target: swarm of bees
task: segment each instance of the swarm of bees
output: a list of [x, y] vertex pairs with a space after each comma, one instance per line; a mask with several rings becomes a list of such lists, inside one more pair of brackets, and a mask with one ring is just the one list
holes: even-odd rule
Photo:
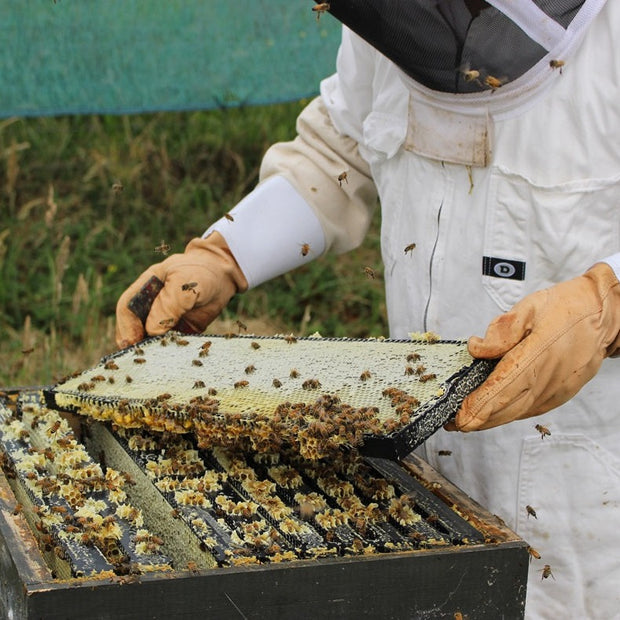
[[[343, 401], [332, 389], [330, 375], [310, 374], [305, 351], [311, 339], [298, 340], [293, 334], [280, 336], [281, 341], [291, 346], [281, 345], [289, 357], [301, 353], [300, 363], [306, 364], [303, 373], [295, 368], [273, 370], [266, 358], [261, 343], [246, 336], [238, 336], [233, 349], [251, 357], [222, 383], [216, 389], [205, 379], [221, 362], [221, 347], [230, 348], [222, 338], [214, 349], [215, 339], [181, 337], [179, 333], [171, 332], [164, 336], [155, 338], [102, 363], [96, 375], [93, 370], [84, 376], [90, 380], [77, 383], [83, 375], [75, 379], [79, 391], [89, 394], [75, 394], [75, 388], [60, 386], [55, 391], [56, 404], [62, 407], [80, 405], [78, 410], [94, 418], [111, 422], [122, 427], [143, 427], [155, 432], [193, 434], [200, 448], [207, 449], [216, 446], [267, 453], [277, 452], [284, 446], [300, 452], [304, 458], [319, 460], [344, 450], [356, 449], [370, 436], [392, 436], [411, 424], [421, 403], [412, 393], [438, 395], [432, 384], [438, 381], [438, 375], [426, 368], [432, 357], [422, 359], [420, 347], [402, 347], [402, 367], [394, 376], [395, 383], [402, 387], [387, 387], [381, 371], [362, 367], [347, 379], [355, 382], [363, 393], [373, 394], [375, 406], [364, 406], [365, 396], [357, 406]], [[144, 386], [144, 371], [151, 377], [160, 356], [158, 342], [164, 341], [170, 346], [187, 347], [187, 355], [165, 350], [188, 361], [181, 380], [187, 385], [164, 383], [169, 393], [148, 398], [109, 396], [124, 388], [101, 389], [122, 370], [118, 367], [130, 363], [146, 367], [135, 369], [134, 377], [140, 375], [135, 381], [126, 375], [125, 383], [132, 382], [131, 392], [137, 396]], [[256, 392], [278, 389], [281, 400], [269, 400], [267, 404], [255, 400]], [[430, 332], [419, 336], [419, 340], [434, 342], [439, 336]], [[274, 351], [271, 343], [264, 351]], [[274, 390], [273, 399], [280, 398]]]
[[[10, 462], [15, 473], [14, 484], [21, 487], [24, 502], [15, 508], [14, 513], [33, 515], [33, 530], [43, 554], [54, 554], [56, 569], [69, 576], [82, 576], [97, 575], [114, 577], [125, 573], [127, 563], [131, 564], [136, 575], [144, 571], [171, 570], [170, 560], [157, 548], [146, 547], [142, 550], [133, 534], [135, 522], [129, 517], [137, 517], [139, 511], [128, 503], [125, 490], [129, 482], [127, 477], [110, 467], [103, 468], [96, 463], [75, 436], [66, 421], [37, 403], [36, 407], [22, 407], [20, 416], [0, 431], [0, 453]], [[158, 539], [145, 529], [142, 534]], [[27, 434], [20, 432], [25, 426], [29, 429]], [[0, 419], [4, 415], [0, 405]]]

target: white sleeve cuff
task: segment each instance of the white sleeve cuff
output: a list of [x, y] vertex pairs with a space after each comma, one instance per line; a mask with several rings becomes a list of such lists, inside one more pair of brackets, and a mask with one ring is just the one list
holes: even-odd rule
[[216, 230], [223, 236], [251, 288], [313, 260], [324, 252], [326, 244], [322, 227], [312, 208], [284, 177], [274, 176], [261, 183], [232, 209], [227, 215], [214, 223], [203, 233], [203, 239]]
[[620, 252], [615, 254], [601, 260], [601, 262], [607, 263], [613, 270], [617, 278], [620, 280]]

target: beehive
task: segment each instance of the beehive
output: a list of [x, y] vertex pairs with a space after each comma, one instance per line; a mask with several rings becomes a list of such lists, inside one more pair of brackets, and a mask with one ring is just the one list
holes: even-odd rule
[[[317, 617], [353, 617], [365, 610], [409, 617], [433, 606], [432, 572], [454, 580], [450, 586], [462, 594], [450, 599], [450, 608], [489, 618], [489, 609], [521, 613], [524, 595], [514, 584], [524, 584], [527, 567], [525, 544], [495, 519], [485, 514], [446, 482], [424, 472], [420, 479], [413, 474], [414, 457], [407, 467], [381, 458], [364, 459], [350, 450], [331, 460], [309, 460], [290, 450], [277, 453], [238, 452], [227, 448], [198, 448], [193, 436], [113, 427], [98, 422], [81, 424], [81, 435], [70, 429], [62, 416], [44, 406], [41, 391], [24, 391], [0, 405], [0, 440], [4, 475], [0, 480], [0, 567], [3, 584], [1, 609], [12, 618], [96, 618], [119, 614], [129, 618], [170, 618], [203, 613], [223, 617]], [[362, 593], [368, 583], [381, 584], [374, 598]], [[468, 602], [463, 595], [475, 586], [479, 590]], [[500, 591], [504, 600], [488, 607]], [[494, 587], [480, 586], [481, 575]], [[418, 578], [420, 589], [409, 587]]]
[[465, 342], [425, 340], [407, 341], [273, 337], [269, 338], [169, 335], [153, 338], [103, 359], [99, 365], [71, 378], [47, 392], [49, 406], [73, 411], [128, 427], [146, 427], [153, 430], [195, 434], [201, 447], [221, 446], [264, 452], [277, 451], [287, 445], [308, 459], [320, 459], [345, 447], [365, 447], [365, 453], [385, 457], [405, 456], [455, 414], [464, 397], [487, 377], [494, 363], [470, 358]]

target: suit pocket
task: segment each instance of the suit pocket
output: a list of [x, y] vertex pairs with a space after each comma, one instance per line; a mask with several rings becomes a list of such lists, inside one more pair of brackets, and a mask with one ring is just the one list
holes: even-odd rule
[[527, 294], [581, 274], [597, 261], [620, 250], [620, 177], [601, 179], [587, 179], [551, 186], [537, 185], [521, 175], [497, 167], [492, 170], [487, 199], [487, 212], [484, 247], [483, 287], [501, 311], [506, 311]]

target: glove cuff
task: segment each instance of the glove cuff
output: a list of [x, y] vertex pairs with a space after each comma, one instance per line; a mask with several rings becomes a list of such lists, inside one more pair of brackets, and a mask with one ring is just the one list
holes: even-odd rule
[[216, 263], [222, 270], [222, 275], [226, 277], [230, 283], [231, 292], [228, 298], [232, 297], [235, 293], [244, 292], [248, 287], [247, 281], [242, 271], [236, 261], [223, 237], [219, 233], [215, 233], [206, 238], [193, 238], [187, 245], [185, 249], [186, 254], [196, 251], [205, 251], [218, 259]]
[[620, 282], [614, 267], [606, 260], [603, 262], [597, 263], [586, 272], [586, 276], [593, 280], [600, 296], [602, 307], [602, 321], [607, 324], [607, 330], [610, 337], [610, 343], [607, 347], [607, 356], [616, 357], [620, 354]]
[[609, 256], [605, 258], [600, 261], [609, 265], [613, 270], [617, 278], [620, 280], [620, 253], [616, 253], [616, 254]]
[[203, 235], [203, 239], [209, 238], [214, 231], [222, 236], [246, 279], [248, 288], [253, 288], [266, 281], [300, 266], [321, 255], [325, 250], [325, 237], [320, 223], [312, 208], [290, 183], [283, 176], [273, 176], [261, 183], [225, 216], [211, 225]]

